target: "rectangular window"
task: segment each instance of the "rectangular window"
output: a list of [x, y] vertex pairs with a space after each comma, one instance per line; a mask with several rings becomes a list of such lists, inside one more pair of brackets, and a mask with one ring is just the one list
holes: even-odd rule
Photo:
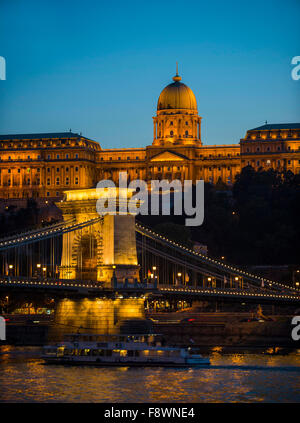
[[78, 182], [78, 177], [75, 177], [75, 184], [77, 185], [79, 181]]
[[50, 178], [47, 178], [47, 185], [50, 185]]
[[75, 154], [75, 158], [78, 159], [78, 154]]
[[60, 184], [60, 180], [58, 176], [56, 179], [56, 185], [59, 185]]
[[58, 160], [60, 157], [58, 153], [56, 157]]

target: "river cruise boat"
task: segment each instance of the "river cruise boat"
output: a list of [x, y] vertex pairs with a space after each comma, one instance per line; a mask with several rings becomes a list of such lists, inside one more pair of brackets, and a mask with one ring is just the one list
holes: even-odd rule
[[102, 335], [80, 334], [66, 335], [63, 342], [55, 345], [49, 345], [44, 347], [44, 352], [42, 357], [46, 364], [115, 366], [161, 366], [178, 367], [205, 366], [210, 364], [209, 358], [204, 358], [191, 347], [185, 348], [166, 346], [162, 346], [162, 341], [157, 339], [159, 335], [151, 335], [147, 334], [135, 335]]

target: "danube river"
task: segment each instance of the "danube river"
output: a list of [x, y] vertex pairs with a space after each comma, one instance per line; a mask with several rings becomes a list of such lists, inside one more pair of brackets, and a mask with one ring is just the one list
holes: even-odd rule
[[45, 366], [39, 358], [40, 349], [31, 347], [23, 347], [1, 346], [0, 351], [0, 402], [161, 402], [300, 402], [300, 350], [284, 355], [273, 355], [258, 353], [240, 353], [222, 354], [218, 348], [210, 353], [211, 367], [188, 369], [154, 368], [117, 368], [83, 367]]

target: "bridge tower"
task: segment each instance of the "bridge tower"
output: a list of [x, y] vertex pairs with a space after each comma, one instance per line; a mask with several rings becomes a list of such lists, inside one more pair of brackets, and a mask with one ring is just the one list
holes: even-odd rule
[[[94, 280], [101, 282], [109, 287], [113, 276], [119, 284], [126, 280], [130, 284], [136, 283], [139, 279], [139, 268], [137, 257], [135, 227], [135, 216], [119, 212], [119, 201], [116, 202], [117, 214], [113, 215], [106, 214], [101, 220], [96, 208], [96, 203], [99, 197], [98, 189], [89, 189], [85, 190], [79, 190], [65, 191], [65, 198], [56, 205], [62, 210], [63, 218], [66, 223], [71, 220], [77, 224], [92, 219], [99, 219], [95, 224], [79, 230], [63, 234], [63, 246], [60, 270], [60, 279], [71, 279]], [[119, 198], [119, 188], [114, 188], [117, 199]], [[125, 201], [127, 201], [129, 195], [127, 191]]]
[[[149, 323], [145, 320], [144, 309], [145, 297], [140, 294], [125, 292], [119, 288], [138, 287], [139, 277], [139, 267], [137, 259], [135, 227], [135, 216], [120, 212], [119, 204], [117, 200], [117, 214], [100, 217], [96, 209], [96, 202], [100, 196], [96, 189], [65, 191], [65, 198], [56, 205], [62, 210], [63, 218], [66, 223], [71, 220], [74, 224], [97, 218], [95, 223], [86, 228], [63, 234], [63, 246], [60, 270], [60, 279], [84, 279], [98, 281], [104, 289], [103, 293], [99, 292], [99, 296], [92, 298], [62, 298], [57, 303], [55, 313], [55, 323], [49, 333], [49, 340], [56, 340], [62, 339], [63, 334], [76, 332], [109, 334], [122, 333], [130, 331], [138, 333], [148, 330]], [[127, 201], [130, 194], [126, 190], [126, 196], [122, 201]], [[114, 188], [118, 200], [119, 196], [119, 188]]]

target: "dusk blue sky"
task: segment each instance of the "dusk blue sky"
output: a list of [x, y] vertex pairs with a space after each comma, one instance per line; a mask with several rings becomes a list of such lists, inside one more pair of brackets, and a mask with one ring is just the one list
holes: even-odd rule
[[152, 118], [155, 113], [158, 96], [174, 75], [177, 60], [183, 81], [195, 92], [199, 114], [202, 118], [202, 136], [204, 144], [223, 144], [238, 143], [248, 129], [264, 124], [265, 119], [269, 123], [300, 122], [300, 82], [291, 79], [291, 58], [300, 54], [300, 0], [228, 1], [162, 1], [22, 0], [0, 0], [0, 55], [5, 57], [7, 65], [7, 81], [0, 81], [0, 134], [72, 131], [100, 142], [103, 148], [139, 147], [151, 144], [153, 135]]

